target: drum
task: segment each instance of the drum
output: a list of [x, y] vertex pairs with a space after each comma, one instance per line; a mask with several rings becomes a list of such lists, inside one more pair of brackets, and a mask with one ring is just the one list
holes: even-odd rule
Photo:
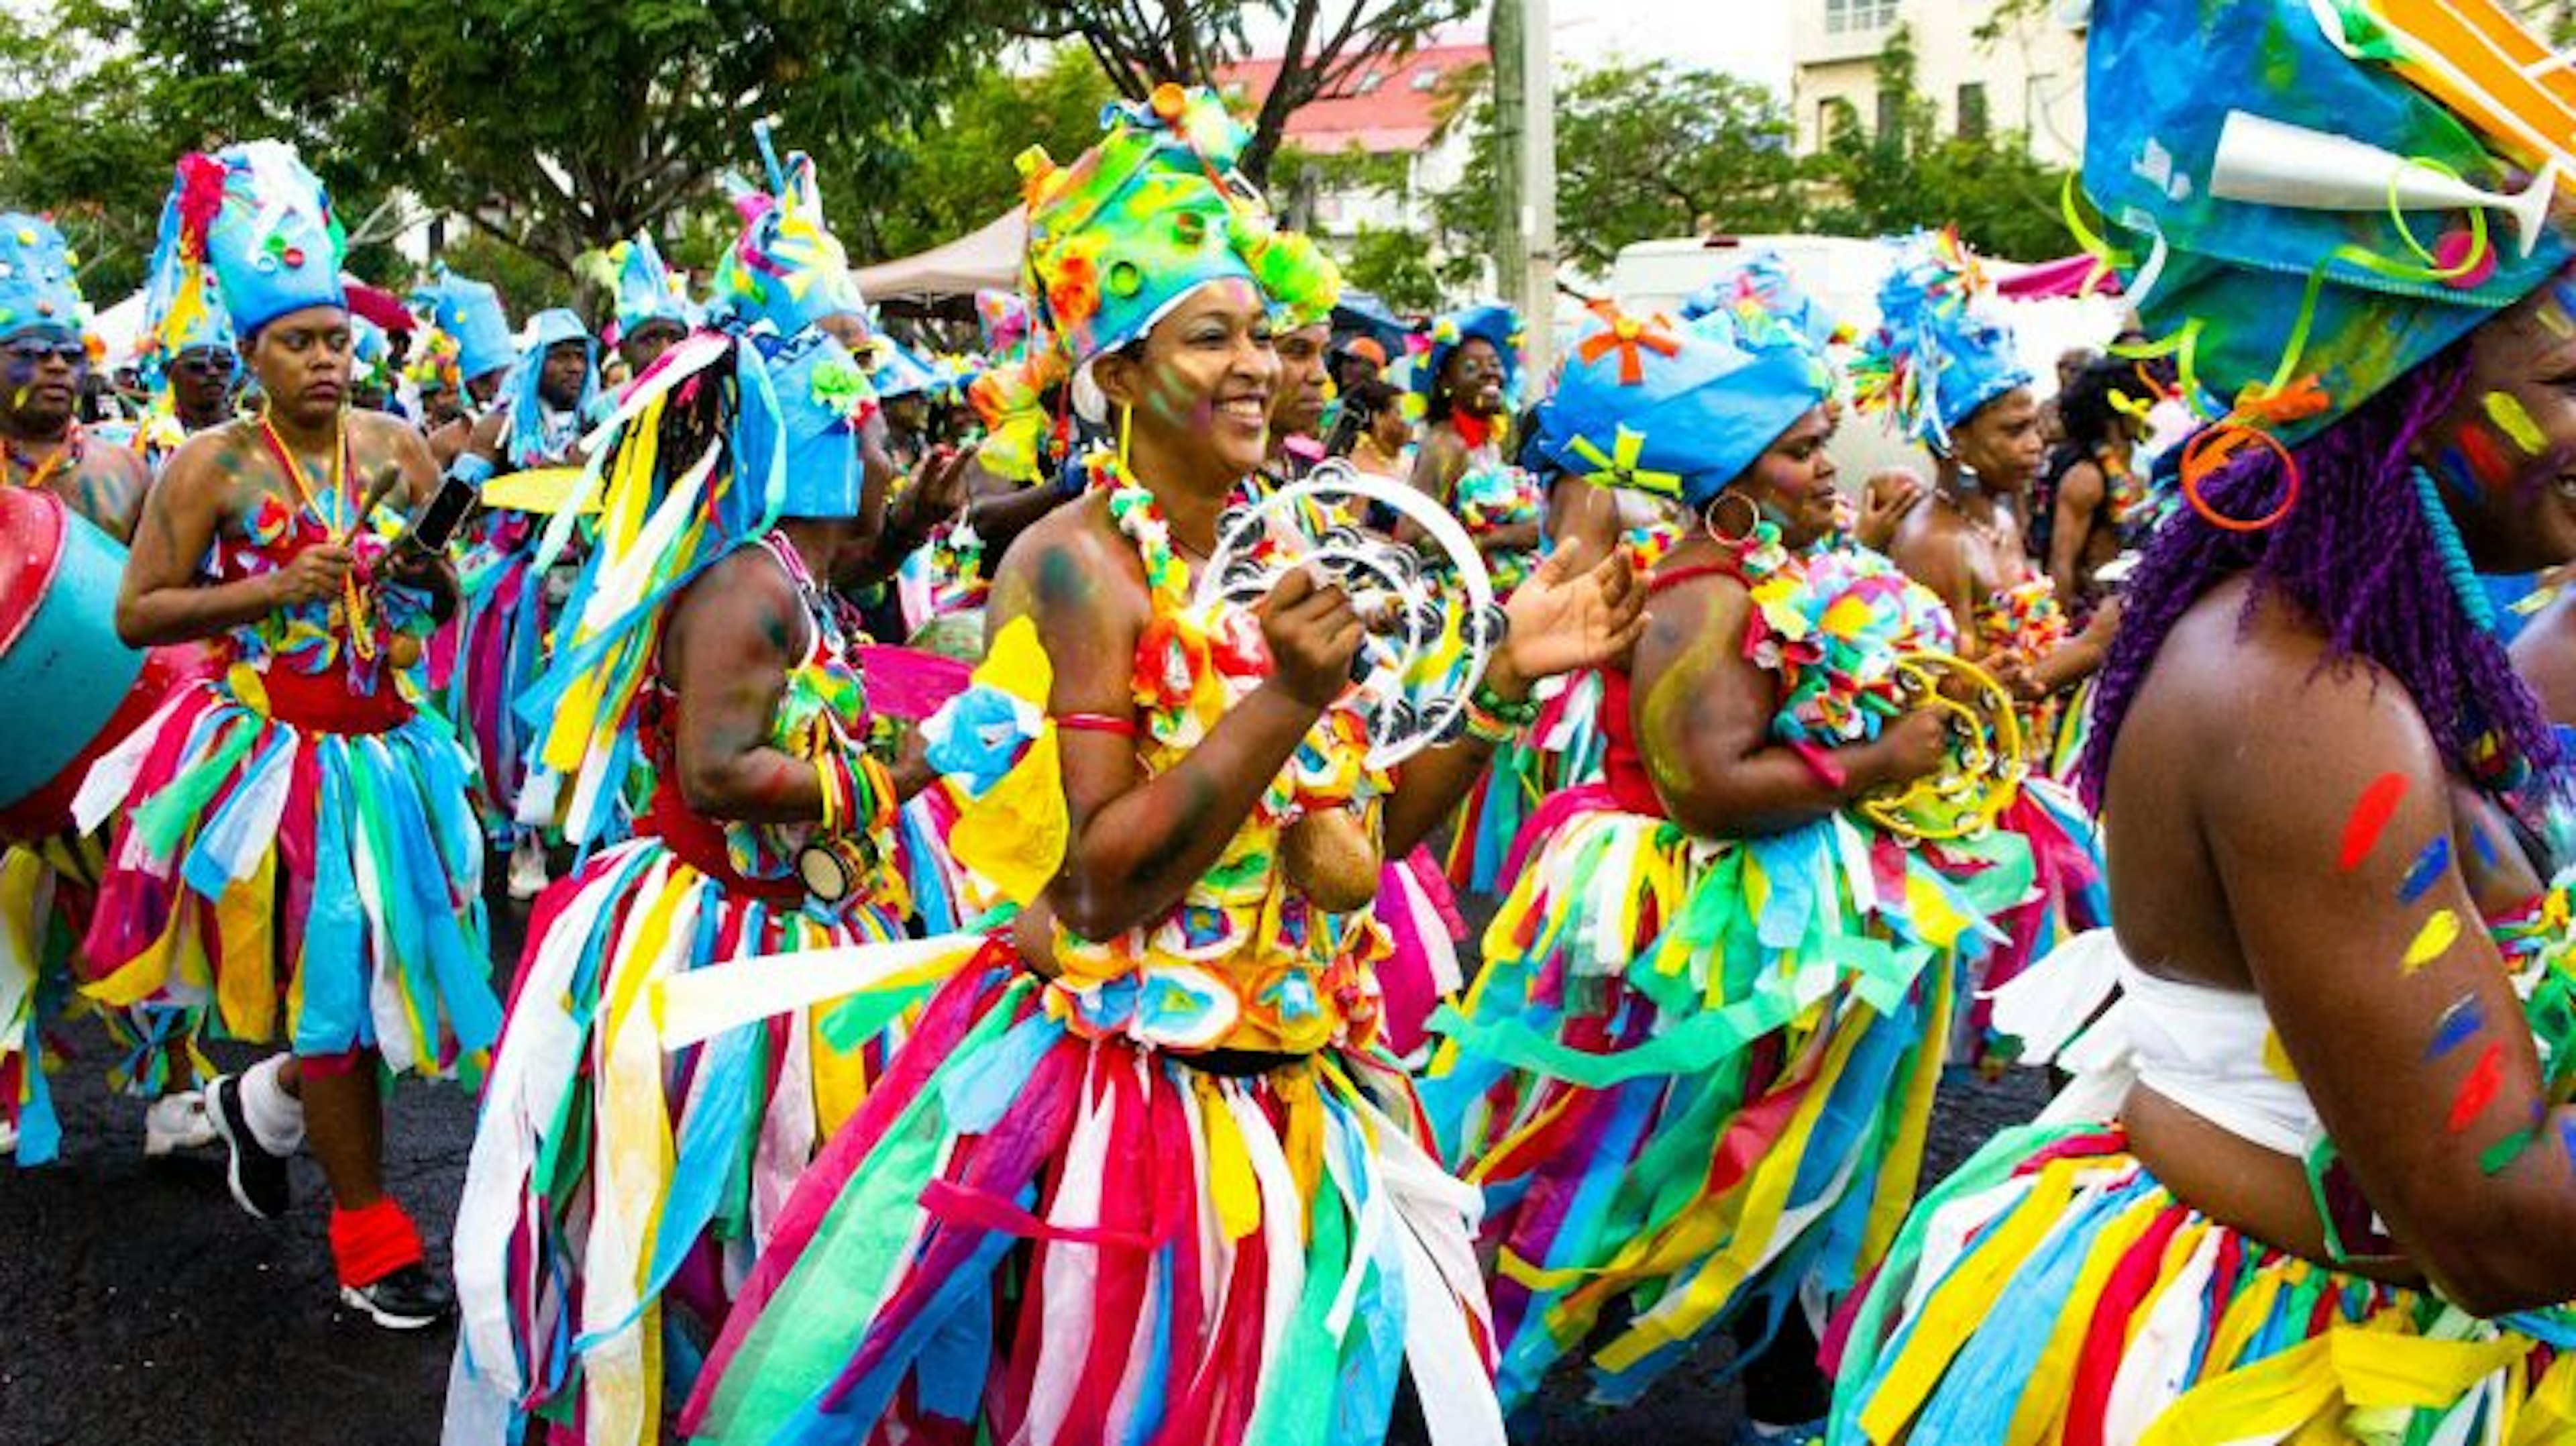
[[137, 651], [116, 637], [113, 613], [127, 553], [106, 534], [48, 492], [0, 484], [0, 737], [9, 741], [0, 751], [0, 842], [38, 839], [70, 828], [70, 802], [94, 760], [146, 721], [173, 688], [204, 675], [209, 665], [198, 645]]

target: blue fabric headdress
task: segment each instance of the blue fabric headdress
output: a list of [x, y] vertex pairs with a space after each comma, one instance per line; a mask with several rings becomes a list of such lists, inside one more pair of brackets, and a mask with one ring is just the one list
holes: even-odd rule
[[1628, 317], [1603, 302], [1569, 353], [1551, 403], [1542, 413], [1543, 444], [1561, 469], [1599, 485], [1645, 491], [1702, 508], [1834, 388], [1820, 353], [1797, 331], [1775, 324], [1742, 325], [1730, 310], [1715, 310], [1689, 326]]
[[82, 325], [83, 304], [74, 277], [74, 262], [59, 231], [47, 219], [13, 211], [0, 215], [0, 337], [40, 327], [52, 327], [76, 334]]
[[191, 237], [183, 221], [190, 172], [183, 162], [163, 208], [147, 286], [142, 368], [147, 384], [156, 391], [162, 387], [168, 362], [185, 352], [209, 347], [230, 351], [237, 345], [234, 326], [202, 247], [202, 231]]
[[1863, 411], [1879, 413], [1920, 443], [1946, 453], [1953, 431], [1984, 405], [2032, 380], [2017, 358], [2013, 333], [1994, 311], [1999, 304], [1978, 265], [1953, 230], [1917, 233], [1899, 244], [1895, 262], [1879, 293], [1880, 322], [1852, 366], [1855, 404]]
[[762, 345], [777, 413], [786, 473], [776, 515], [782, 518], [851, 518], [858, 513], [863, 482], [858, 435], [876, 401], [866, 371], [839, 341], [817, 328], [808, 328], [783, 343], [764, 339]]
[[696, 326], [699, 310], [689, 299], [679, 277], [667, 269], [650, 235], [639, 232], [633, 239], [619, 243], [607, 253], [613, 272], [616, 329], [621, 342], [649, 323], [660, 321], [674, 324], [685, 330]]
[[512, 462], [522, 468], [542, 465], [565, 454], [568, 440], [559, 429], [549, 437], [539, 383], [546, 356], [556, 344], [578, 341], [584, 347], [585, 369], [578, 398], [568, 417], [576, 432], [594, 418], [599, 406], [597, 344], [576, 313], [558, 307], [540, 312], [530, 320], [527, 339], [504, 390], [511, 419], [504, 446]]
[[193, 154], [179, 162], [177, 245], [183, 254], [193, 253], [213, 270], [222, 302], [241, 334], [254, 334], [277, 317], [312, 306], [347, 307], [340, 273], [347, 245], [323, 184], [304, 166], [291, 147], [273, 140], [229, 145], [213, 155]]
[[496, 290], [488, 284], [458, 275], [441, 263], [434, 270], [431, 282], [412, 293], [411, 305], [428, 312], [430, 321], [456, 343], [459, 376], [467, 383], [512, 365], [518, 356], [508, 320]]
[[1507, 407], [1516, 396], [1520, 367], [1519, 345], [1523, 328], [1516, 310], [1499, 302], [1476, 303], [1441, 316], [1432, 322], [1426, 334], [1411, 338], [1404, 383], [1426, 409], [1433, 401], [1442, 369], [1455, 349], [1470, 339], [1483, 339], [1498, 352], [1503, 370], [1503, 388]]

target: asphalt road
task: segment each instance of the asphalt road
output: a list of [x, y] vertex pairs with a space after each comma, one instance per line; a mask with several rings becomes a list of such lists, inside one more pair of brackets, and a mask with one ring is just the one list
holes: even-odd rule
[[[295, 1164], [296, 1207], [285, 1220], [264, 1224], [241, 1213], [226, 1194], [220, 1151], [148, 1161], [141, 1155], [141, 1103], [107, 1096], [100, 1081], [102, 1035], [79, 1033], [86, 1054], [56, 1077], [67, 1137], [59, 1164], [25, 1172], [0, 1163], [0, 1446], [249, 1446], [254, 1443], [368, 1443], [372, 1446], [435, 1446], [453, 1334], [446, 1326], [406, 1336], [381, 1331], [337, 1307], [325, 1235], [325, 1196], [319, 1172], [307, 1159]], [[1736, 1417], [1734, 1389], [1709, 1383], [1731, 1348], [1719, 1345], [1631, 1410], [1608, 1412], [1583, 1404], [1580, 1373], [1563, 1371], [1523, 1435], [1547, 1446], [1638, 1446], [1729, 1441]], [[440, 1267], [471, 1140], [472, 1102], [457, 1086], [404, 1081], [388, 1108], [387, 1172], [391, 1189], [415, 1215]], [[2023, 1072], [1996, 1084], [1945, 1087], [1932, 1134], [1934, 1179], [1998, 1129], [2028, 1118], [2045, 1098], [2040, 1078]], [[500, 957], [515, 960], [524, 913], [503, 905], [494, 910]], [[218, 1063], [236, 1069], [256, 1053], [217, 1045]]]

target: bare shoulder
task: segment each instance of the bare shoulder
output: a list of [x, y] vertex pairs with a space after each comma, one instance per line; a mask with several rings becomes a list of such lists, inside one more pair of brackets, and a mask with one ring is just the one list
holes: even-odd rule
[[711, 644], [708, 650], [746, 656], [763, 640], [782, 657], [794, 643], [787, 623], [802, 607], [794, 585], [766, 548], [755, 544], [739, 547], [692, 579], [673, 600], [664, 631], [664, 649], [675, 654], [695, 654], [701, 644]]
[[1119, 531], [1102, 496], [1095, 493], [1054, 509], [1020, 536], [1007, 554], [994, 582], [996, 620], [1041, 608], [1053, 612], [1068, 608], [1138, 610], [1146, 605], [1144, 576], [1135, 549]]
[[2242, 580], [2215, 589], [2196, 603], [2165, 637], [2122, 730], [2140, 726], [2142, 742], [2159, 735], [2183, 752], [2161, 749], [2168, 757], [2188, 756], [2210, 799], [2278, 800], [2306, 780], [2341, 771], [2357, 756], [2439, 777], [2443, 766], [2419, 710], [2399, 679], [2365, 658], [2335, 655], [2323, 627], [2296, 604], [2275, 594], [2255, 595]]

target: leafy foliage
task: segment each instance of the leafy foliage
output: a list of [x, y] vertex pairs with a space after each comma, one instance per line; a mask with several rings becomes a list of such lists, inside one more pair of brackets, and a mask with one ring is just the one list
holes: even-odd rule
[[1025, 38], [1080, 42], [1121, 94], [1140, 99], [1162, 81], [1201, 82], [1249, 54], [1248, 19], [1267, 14], [1281, 38], [1280, 64], [1266, 94], [1254, 100], [1253, 135], [1240, 164], [1254, 182], [1267, 182], [1271, 161], [1282, 143], [1288, 118], [1297, 108], [1341, 89], [1379, 56], [1410, 54], [1432, 31], [1477, 9], [1476, 0], [1094, 0], [980, 0], [981, 11], [989, 21]]
[[1885, 130], [1873, 132], [1848, 105], [1838, 106], [1824, 146], [1807, 168], [1825, 187], [1811, 224], [1818, 230], [1851, 235], [1892, 234], [1955, 221], [1964, 239], [1979, 250], [2008, 257], [2035, 259], [2070, 253], [2077, 245], [2062, 221], [2061, 198], [2067, 172], [2034, 159], [2018, 134], [1978, 140], [1942, 134], [1934, 104], [1916, 89], [1917, 64], [1910, 34], [1900, 25], [1877, 60], [1875, 80], [1879, 93], [1906, 98], [1894, 106]]
[[912, 128], [907, 143], [884, 163], [884, 188], [871, 197], [874, 250], [890, 256], [910, 254], [975, 230], [1020, 199], [1020, 182], [1014, 158], [1027, 147], [1042, 144], [1055, 159], [1066, 162], [1099, 137], [1099, 112], [1116, 94], [1088, 53], [1078, 46], [1062, 46], [1032, 76], [1013, 76], [989, 61], [961, 80], [948, 98]]
[[[1796, 230], [1801, 216], [1786, 104], [1763, 88], [1722, 73], [1690, 69], [1668, 60], [1608, 65], [1582, 73], [1558, 94], [1556, 122], [1557, 199], [1560, 257], [1594, 274], [1603, 274], [1621, 246], [1648, 238], [1686, 234], [1703, 226], [1744, 233]], [[1480, 104], [1469, 119], [1474, 140], [1463, 180], [1435, 203], [1440, 230], [1454, 248], [1474, 249], [1491, 228], [1488, 207], [1496, 166], [1489, 104]]]
[[1421, 239], [1407, 230], [1361, 225], [1351, 243], [1349, 259], [1343, 268], [1345, 280], [1352, 286], [1373, 293], [1396, 313], [1427, 313], [1439, 309], [1442, 296], [1441, 280]]

